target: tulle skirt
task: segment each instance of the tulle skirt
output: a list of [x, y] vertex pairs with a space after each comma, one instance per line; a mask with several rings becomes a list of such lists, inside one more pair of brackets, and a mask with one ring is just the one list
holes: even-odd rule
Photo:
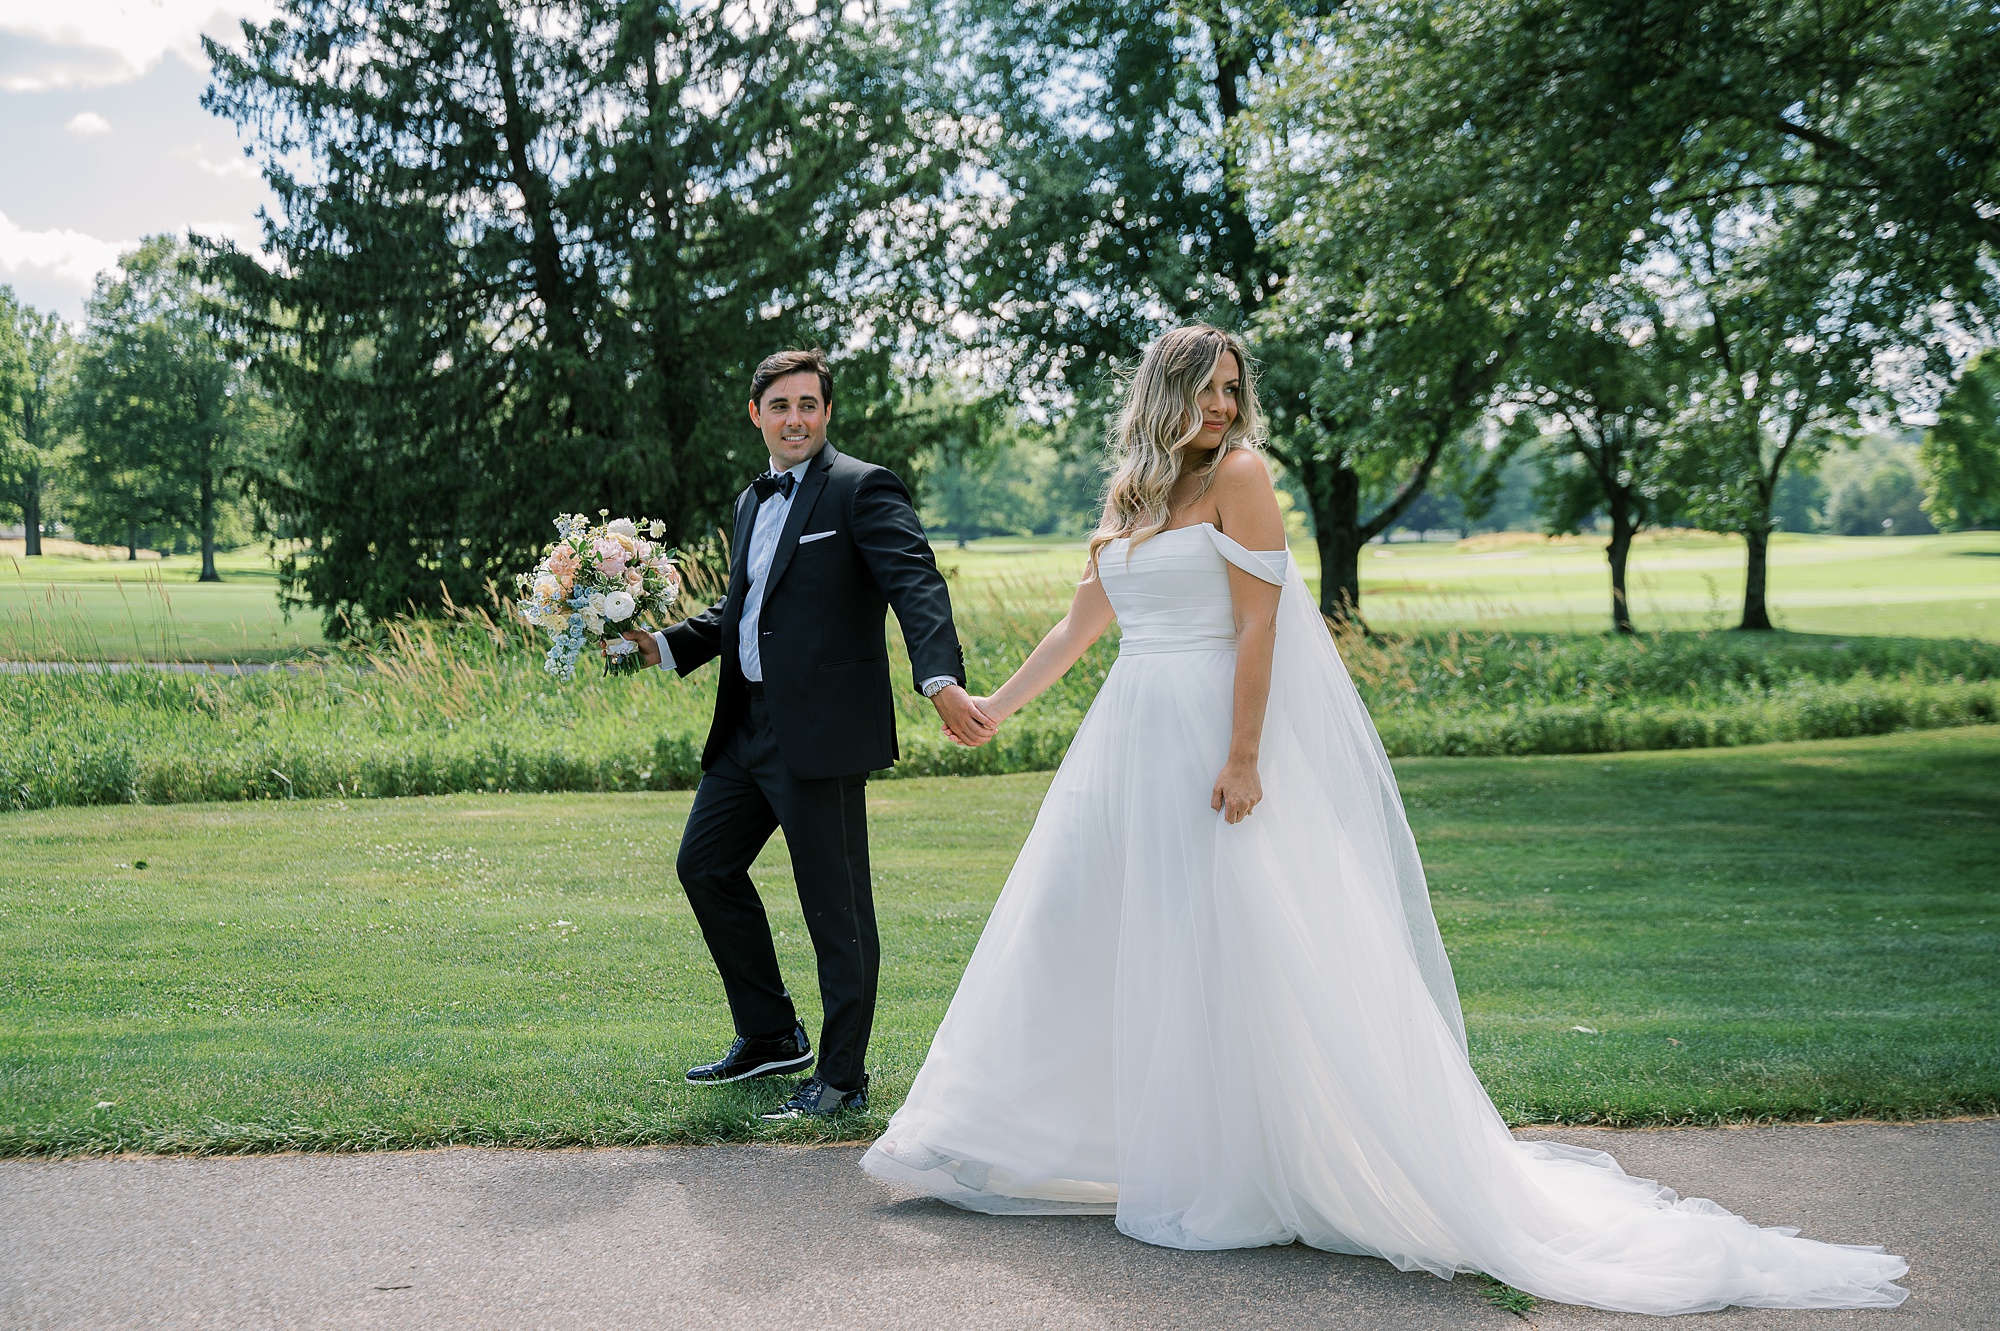
[[1222, 649], [1122, 653], [1055, 778], [906, 1103], [863, 1161], [870, 1174], [971, 1209], [999, 1213], [1105, 1212], [1132, 1238], [1188, 1250], [1300, 1242], [1437, 1274], [1481, 1271], [1547, 1300], [1663, 1315], [1739, 1305], [1791, 1307], [1896, 1306], [1906, 1263], [1878, 1248], [1813, 1243], [1628, 1175], [1604, 1152], [1513, 1139], [1467, 1061], [1456, 1000], [1428, 910], [1396, 885], [1422, 873], [1373, 727], [1338, 710], [1360, 705], [1336, 656], [1301, 655], [1300, 633], [1327, 637], [1294, 572], [1285, 610], [1260, 763], [1264, 802], [1233, 827], [1208, 805], [1228, 748], [1235, 653]]

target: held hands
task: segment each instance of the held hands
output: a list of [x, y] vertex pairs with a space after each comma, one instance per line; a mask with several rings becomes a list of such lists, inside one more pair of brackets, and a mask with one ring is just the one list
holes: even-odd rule
[[1232, 756], [1216, 780], [1211, 797], [1211, 809], [1222, 812], [1227, 823], [1234, 824], [1243, 821], [1263, 798], [1261, 784], [1255, 759], [1242, 759]]
[[997, 731], [998, 723], [984, 708], [988, 700], [971, 698], [960, 685], [953, 684], [942, 689], [930, 699], [942, 720], [946, 736], [963, 747], [978, 747], [989, 741]]
[[658, 642], [652, 633], [634, 629], [626, 629], [620, 636], [635, 644], [644, 667], [655, 668], [661, 664], [661, 655]]

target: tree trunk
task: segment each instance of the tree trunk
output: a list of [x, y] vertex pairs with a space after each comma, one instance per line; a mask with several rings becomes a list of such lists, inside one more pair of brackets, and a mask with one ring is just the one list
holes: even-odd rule
[[201, 476], [200, 493], [200, 527], [202, 566], [198, 582], [221, 582], [215, 566], [215, 544], [214, 483], [212, 470], [204, 469]]
[[1315, 539], [1321, 562], [1321, 611], [1338, 623], [1359, 622], [1359, 554], [1365, 542], [1359, 511], [1360, 481], [1354, 470], [1344, 466], [1332, 467], [1315, 497], [1320, 500], [1314, 515]]
[[1616, 496], [1608, 506], [1612, 523], [1611, 537], [1607, 549], [1607, 558], [1610, 565], [1612, 590], [1612, 614], [1614, 631], [1623, 634], [1635, 633], [1630, 615], [1627, 591], [1627, 565], [1631, 545], [1636, 530], [1628, 504], [1622, 496]]
[[1768, 631], [1774, 627], [1769, 617], [1766, 596], [1770, 531], [1762, 523], [1744, 531], [1748, 554], [1743, 613], [1740, 629]]
[[24, 554], [28, 557], [40, 557], [43, 553], [41, 535], [41, 517], [42, 477], [39, 467], [30, 466], [24, 473], [23, 492], [21, 500], [24, 522]]
[[139, 531], [135, 523], [129, 523], [128, 528], [128, 561], [136, 561], [139, 535]]

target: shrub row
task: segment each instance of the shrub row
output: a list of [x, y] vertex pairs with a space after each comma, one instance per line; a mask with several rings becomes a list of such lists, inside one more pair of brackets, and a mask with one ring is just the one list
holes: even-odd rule
[[1601, 705], [1547, 705], [1452, 713], [1392, 710], [1377, 718], [1385, 746], [1395, 756], [1499, 756], [1722, 747], [1787, 741], [1844, 738], [2000, 721], [2000, 681], [1878, 680], [1864, 676], [1831, 683], [1805, 682], [1769, 692], [1696, 705], [1650, 702]]
[[[516, 717], [458, 722], [446, 727], [361, 731], [304, 724], [245, 728], [217, 735], [215, 726], [170, 725], [80, 734], [71, 726], [38, 726], [16, 736], [0, 754], [0, 803], [16, 808], [85, 804], [426, 795], [460, 792], [633, 791], [689, 788], [697, 779], [703, 717], [683, 706], [650, 733], [642, 725], [523, 726]], [[1801, 680], [1770, 690], [1731, 690], [1727, 696], [1693, 703], [1658, 700], [1525, 704], [1496, 708], [1397, 706], [1377, 715], [1386, 748], [1395, 756], [1492, 756], [1707, 747], [1869, 735], [2000, 721], [2000, 680], [1855, 677], [1834, 681]], [[970, 751], [948, 743], [929, 725], [905, 724], [902, 759], [892, 776], [983, 775], [1051, 769], [1059, 763], [1081, 718], [1081, 710], [1060, 705], [1024, 714], [984, 748]]]

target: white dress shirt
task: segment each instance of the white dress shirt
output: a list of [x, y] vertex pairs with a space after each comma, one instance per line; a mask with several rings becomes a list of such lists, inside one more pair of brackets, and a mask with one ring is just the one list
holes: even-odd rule
[[[758, 629], [768, 576], [793, 499], [813, 459], [809, 458], [786, 470], [795, 480], [791, 496], [779, 491], [762, 501], [757, 510], [746, 556], [748, 585], [739, 621], [739, 664], [746, 681], [761, 682], [763, 677]], [[674, 670], [674, 661], [664, 633], [656, 630], [653, 635], [661, 653], [660, 669]], [[920, 689], [928, 697], [957, 681], [950, 675], [924, 680]]]

